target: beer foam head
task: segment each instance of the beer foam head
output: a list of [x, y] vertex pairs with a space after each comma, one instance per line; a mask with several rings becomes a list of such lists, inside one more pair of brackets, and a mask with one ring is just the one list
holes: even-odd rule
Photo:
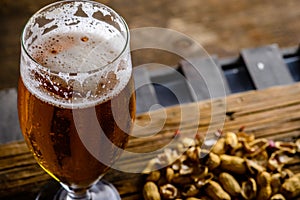
[[106, 101], [119, 93], [125, 87], [131, 76], [131, 63], [128, 44], [129, 37], [127, 27], [123, 20], [112, 15], [118, 15], [113, 11], [106, 7], [97, 7], [91, 2], [76, 2], [68, 1], [53, 9], [50, 5], [33, 16], [25, 27], [22, 39], [23, 45], [21, 57], [21, 76], [24, 83], [29, 91], [42, 100], [55, 105], [70, 108], [91, 106]]

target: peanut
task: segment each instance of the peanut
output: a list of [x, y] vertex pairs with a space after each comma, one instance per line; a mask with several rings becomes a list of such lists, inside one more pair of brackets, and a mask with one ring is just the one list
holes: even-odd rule
[[224, 154], [226, 152], [225, 143], [225, 138], [221, 138], [219, 139], [218, 139], [214, 146], [212, 148], [212, 152], [219, 155], [222, 154]]
[[225, 140], [226, 146], [227, 144], [230, 148], [234, 149], [238, 147], [238, 139], [236, 134], [232, 132], [227, 132], [225, 136]]
[[211, 170], [212, 170], [216, 168], [220, 165], [221, 161], [219, 156], [217, 154], [210, 152], [208, 156], [208, 159], [206, 163], [207, 167]]
[[214, 200], [231, 200], [231, 198], [228, 193], [224, 191], [222, 187], [218, 183], [214, 181], [210, 181], [207, 185], [207, 186], [205, 190], [207, 195], [213, 199]]
[[219, 180], [223, 187], [225, 191], [229, 193], [231, 195], [235, 197], [239, 195], [241, 191], [241, 188], [239, 184], [233, 176], [225, 172], [224, 172], [219, 175]]
[[280, 178], [281, 180], [281, 174], [279, 173], [275, 173], [277, 174], [272, 174], [271, 179], [271, 181], [272, 193], [275, 194], [278, 192], [279, 192], [280, 189], [282, 184]]
[[260, 172], [257, 176], [257, 183], [260, 188], [258, 192], [257, 199], [260, 200], [268, 200], [271, 196], [272, 192], [271, 183], [271, 176], [268, 172], [264, 171], [262, 172]]
[[267, 185], [267, 186], [260, 188], [260, 189], [257, 196], [257, 200], [267, 200], [271, 197], [272, 191], [272, 189], [270, 185]]
[[225, 155], [220, 155], [221, 163], [221, 167], [222, 169], [230, 171], [234, 173], [241, 174], [245, 174], [247, 170], [246, 166], [245, 161], [244, 159], [236, 156], [232, 156], [224, 154]]
[[271, 200], [286, 200], [284, 196], [281, 194], [277, 194], [273, 195], [270, 199]]
[[172, 168], [168, 167], [166, 170], [166, 178], [168, 182], [171, 182], [174, 176], [174, 170]]
[[161, 200], [160, 194], [158, 190], [158, 188], [155, 183], [151, 182], [147, 182], [144, 186], [143, 191], [143, 195], [145, 200]]
[[295, 197], [299, 195], [300, 195], [300, 173], [297, 173], [292, 177], [286, 180], [283, 184], [281, 188], [281, 191], [284, 196], [288, 199], [294, 198]]
[[242, 185], [242, 187], [241, 194], [244, 199], [249, 200], [254, 199], [256, 197], [257, 187], [255, 180], [253, 178], [249, 178], [248, 180], [243, 182]]
[[160, 171], [152, 171], [148, 176], [146, 180], [148, 181], [157, 182], [160, 178]]
[[257, 175], [257, 183], [260, 187], [264, 187], [270, 185], [271, 181], [271, 177], [270, 173], [269, 173], [265, 171], [261, 172]]
[[191, 177], [189, 176], [182, 176], [178, 174], [175, 174], [173, 177], [172, 182], [176, 184], [181, 184], [183, 185], [191, 183], [193, 181]]
[[183, 192], [182, 193], [183, 196], [188, 197], [192, 197], [196, 196], [199, 192], [199, 191], [196, 187], [195, 185], [188, 185], [185, 187], [184, 188], [185, 191]]
[[175, 199], [178, 193], [178, 191], [176, 187], [171, 184], [167, 184], [165, 185], [164, 185], [160, 187], [160, 191], [163, 197], [163, 199]]

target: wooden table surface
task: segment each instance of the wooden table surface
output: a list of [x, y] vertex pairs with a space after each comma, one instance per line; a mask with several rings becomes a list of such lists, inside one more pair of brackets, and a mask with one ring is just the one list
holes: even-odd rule
[[[127, 150], [134, 152], [147, 152], [163, 147], [173, 139], [174, 134], [180, 128], [180, 137], [193, 136], [195, 133], [206, 134], [212, 133], [221, 128], [225, 131], [236, 131], [243, 126], [246, 132], [255, 134], [258, 137], [264, 137], [276, 140], [294, 140], [300, 137], [300, 83], [290, 85], [273, 87], [265, 90], [253, 91], [231, 95], [225, 98], [171, 107], [142, 114], [136, 117], [136, 126], [134, 130], [134, 137], [130, 139]], [[36, 163], [32, 156], [29, 152], [24, 142], [16, 142], [0, 146], [0, 199], [13, 199], [17, 200], [26, 199], [34, 199], [35, 194], [51, 179]], [[142, 199], [141, 194], [144, 177], [141, 173], [133, 173], [123, 172], [116, 170], [110, 170], [104, 178], [114, 184], [120, 193], [123, 199], [127, 200]], [[123, 156], [117, 166], [121, 166], [125, 169], [143, 169], [150, 157], [148, 156]], [[295, 172], [300, 172], [300, 163], [290, 167]], [[200, 113], [200, 118], [194, 117], [198, 110]]]

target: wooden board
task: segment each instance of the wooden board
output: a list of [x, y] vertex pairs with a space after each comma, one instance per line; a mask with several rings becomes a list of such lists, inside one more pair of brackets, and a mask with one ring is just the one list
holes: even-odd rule
[[[258, 137], [266, 137], [270, 139], [276, 139], [291, 140], [300, 137], [300, 83], [291, 85], [274, 87], [264, 90], [241, 93], [229, 96], [225, 99], [217, 99], [210, 101], [206, 101], [171, 107], [164, 110], [157, 110], [137, 116], [135, 129], [133, 133], [136, 137], [130, 140], [127, 150], [134, 152], [145, 152], [162, 147], [172, 140], [176, 131], [180, 128], [181, 137], [194, 134], [197, 132], [205, 134], [207, 131], [212, 133], [221, 127], [224, 131], [235, 131], [245, 125], [245, 131], [253, 133]], [[13, 199], [17, 200], [26, 199], [33, 199], [36, 194], [51, 178], [38, 166], [29, 152], [24, 142], [18, 142], [0, 146], [0, 199]], [[142, 199], [141, 194], [143, 182], [143, 175], [136, 173], [127, 173], [115, 170], [110, 170], [105, 179], [113, 183], [121, 194], [122, 199], [127, 200], [135, 200]], [[148, 156], [125, 156], [120, 159], [118, 165], [129, 168], [143, 168], [150, 157]], [[297, 164], [291, 168], [295, 172], [300, 172], [300, 166]], [[198, 111], [201, 113], [200, 118], [194, 118], [193, 114]], [[159, 127], [161, 127], [159, 133], [153, 135]], [[227, 110], [220, 109], [225, 105]], [[224, 127], [222, 119], [225, 120]]]

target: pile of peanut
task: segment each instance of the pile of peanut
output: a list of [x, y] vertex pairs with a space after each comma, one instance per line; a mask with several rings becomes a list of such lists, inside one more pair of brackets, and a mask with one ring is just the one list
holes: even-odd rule
[[272, 141], [265, 139], [255, 139], [254, 135], [241, 131], [236, 133], [230, 132], [223, 133], [210, 148], [203, 148], [203, 140], [195, 139], [183, 138], [181, 143], [174, 149], [168, 149], [156, 158], [150, 161], [144, 172], [148, 173], [143, 190], [143, 195], [145, 200], [159, 200], [163, 199], [188, 200], [204, 200], [208, 199], [217, 200], [244, 199], [249, 200], [253, 199], [262, 200], [277, 200], [292, 199], [300, 196], [300, 173], [294, 174], [287, 166], [299, 163], [300, 145], [300, 138], [295, 142]]

